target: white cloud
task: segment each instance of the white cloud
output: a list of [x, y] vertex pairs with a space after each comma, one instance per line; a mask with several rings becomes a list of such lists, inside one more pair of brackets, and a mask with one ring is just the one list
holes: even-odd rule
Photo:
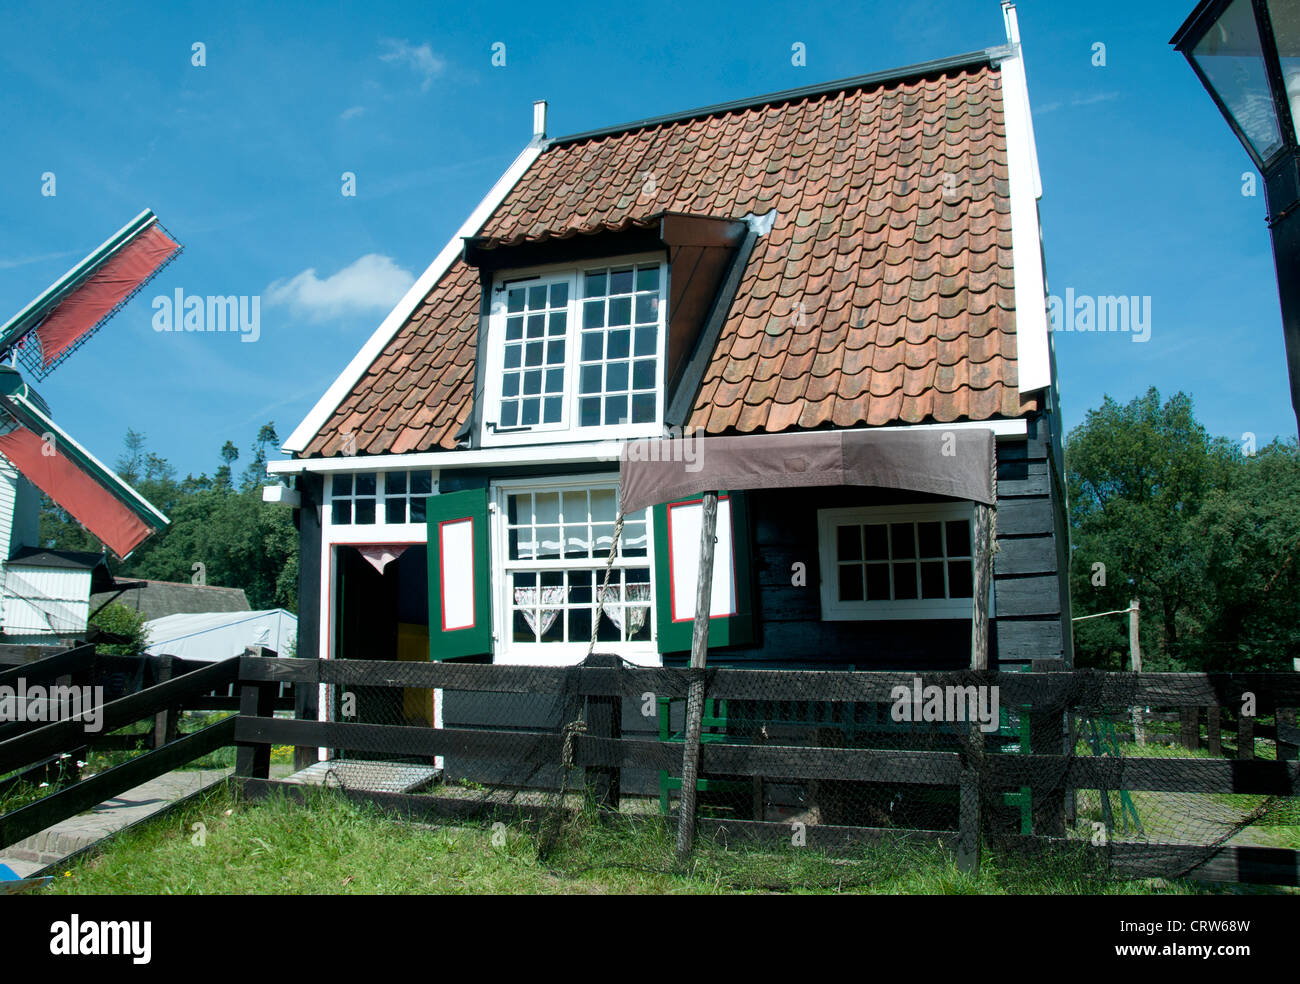
[[23, 266], [76, 255], [76, 251], [63, 251], [36, 255], [32, 255], [9, 260], [0, 259], [0, 270], [16, 268]]
[[1074, 95], [1067, 101], [1057, 101], [1041, 104], [1033, 107], [1033, 113], [1037, 116], [1043, 115], [1057, 111], [1065, 107], [1075, 108], [1093, 105], [1118, 99], [1122, 93], [1116, 91], [1105, 91], [1086, 95]]
[[421, 90], [427, 91], [435, 77], [439, 75], [445, 70], [446, 64], [445, 60], [432, 52], [430, 45], [426, 42], [417, 46], [406, 40], [385, 39], [384, 43], [388, 50], [380, 56], [381, 60], [389, 63], [409, 66], [421, 79]]
[[340, 114], [340, 120], [348, 120], [362, 115], [365, 111], [365, 107], [359, 105], [350, 107]]
[[287, 305], [295, 315], [317, 322], [337, 317], [389, 311], [414, 283], [415, 277], [411, 272], [400, 267], [389, 257], [377, 254], [366, 254], [348, 266], [321, 280], [314, 268], [309, 268], [286, 280], [276, 280], [265, 291], [266, 303]]

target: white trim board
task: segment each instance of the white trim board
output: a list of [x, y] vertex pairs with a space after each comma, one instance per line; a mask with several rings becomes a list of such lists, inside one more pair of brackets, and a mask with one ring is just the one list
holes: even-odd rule
[[463, 251], [463, 238], [476, 235], [542, 151], [542, 142], [536, 139], [527, 145], [401, 300], [393, 309], [282, 446], [284, 452], [299, 452], [305, 449], [366, 371]]
[[1050, 351], [1045, 272], [1038, 204], [1042, 191], [1022, 50], [1014, 5], [1004, 4], [1004, 15], [1013, 53], [1000, 62], [1010, 195], [1019, 390], [1026, 393], [1048, 388], [1053, 383]]
[[[487, 468], [497, 466], [610, 462], [617, 467], [624, 442], [618, 440], [530, 445], [470, 450], [323, 458], [292, 459], [267, 462], [267, 471], [271, 475], [427, 468]], [[869, 428], [870, 432], [930, 430], [990, 430], [999, 441], [1027, 437], [1028, 431], [1027, 420], [1018, 418], [986, 421], [892, 425]], [[838, 428], [828, 432], [835, 433], [861, 429]]]

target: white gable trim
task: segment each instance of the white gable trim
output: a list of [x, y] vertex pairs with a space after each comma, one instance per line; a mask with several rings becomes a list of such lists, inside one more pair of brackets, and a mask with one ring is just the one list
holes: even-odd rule
[[1041, 194], [1041, 181], [1019, 33], [1014, 6], [1003, 4], [1012, 53], [1000, 62], [1007, 150], [1011, 212], [1019, 390], [1024, 394], [1051, 387], [1052, 379], [1046, 286], [1038, 205]]
[[527, 145], [412, 287], [385, 319], [305, 418], [282, 445], [282, 450], [291, 454], [303, 451], [371, 365], [437, 283], [462, 253], [463, 238], [476, 235], [543, 149], [542, 141], [536, 139]]

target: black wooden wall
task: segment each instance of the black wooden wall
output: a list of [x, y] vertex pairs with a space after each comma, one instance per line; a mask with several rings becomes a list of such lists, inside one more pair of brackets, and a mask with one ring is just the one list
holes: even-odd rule
[[998, 443], [997, 551], [994, 562], [995, 622], [995, 652], [1000, 663], [1013, 664], [1042, 659], [1072, 660], [1069, 630], [1068, 579], [1069, 550], [1065, 498], [1053, 459], [1049, 418], [1044, 414], [1030, 419], [1028, 440]]

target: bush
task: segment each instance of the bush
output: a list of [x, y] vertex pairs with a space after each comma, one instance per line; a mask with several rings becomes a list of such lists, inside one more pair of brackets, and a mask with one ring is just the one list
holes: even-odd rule
[[90, 624], [105, 632], [129, 641], [97, 644], [97, 651], [111, 655], [135, 655], [143, 651], [147, 643], [147, 633], [144, 614], [114, 602], [103, 607], [91, 617]]

